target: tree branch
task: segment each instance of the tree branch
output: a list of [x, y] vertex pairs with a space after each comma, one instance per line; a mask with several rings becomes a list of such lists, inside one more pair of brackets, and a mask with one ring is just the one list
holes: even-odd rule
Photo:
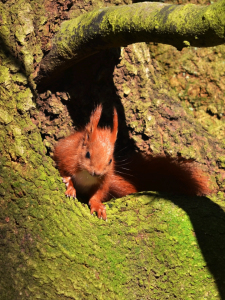
[[98, 9], [63, 23], [60, 30], [53, 39], [51, 51], [42, 60], [38, 76], [36, 78], [36, 82], [40, 83], [45, 79], [69, 67], [73, 64], [101, 50], [108, 48], [124, 46], [138, 42], [155, 42], [173, 45], [180, 50], [184, 47], [190, 46], [201, 47], [206, 47], [215, 46], [224, 43], [224, 34], [225, 16], [224, 12], [225, 0], [219, 2], [208, 6], [197, 6], [192, 4], [182, 5], [174, 5], [159, 3], [152, 3], [146, 2], [123, 6]]

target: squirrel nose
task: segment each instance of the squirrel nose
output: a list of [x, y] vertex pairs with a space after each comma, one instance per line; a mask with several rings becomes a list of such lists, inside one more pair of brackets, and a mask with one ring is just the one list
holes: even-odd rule
[[92, 174], [92, 176], [94, 176], [98, 177], [102, 174], [99, 172], [93, 171]]

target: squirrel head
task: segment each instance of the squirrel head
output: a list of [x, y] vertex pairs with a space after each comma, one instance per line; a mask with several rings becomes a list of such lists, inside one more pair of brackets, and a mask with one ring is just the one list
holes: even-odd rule
[[113, 125], [112, 129], [106, 127], [102, 128], [98, 127], [99, 122], [102, 114], [102, 105], [99, 105], [92, 113], [90, 118], [90, 122], [86, 125], [85, 130], [82, 149], [82, 153], [80, 159], [79, 165], [82, 170], [86, 170], [91, 175], [100, 177], [106, 174], [114, 168], [114, 160], [113, 156], [115, 143], [117, 138], [118, 126], [118, 117], [116, 109], [114, 107]]

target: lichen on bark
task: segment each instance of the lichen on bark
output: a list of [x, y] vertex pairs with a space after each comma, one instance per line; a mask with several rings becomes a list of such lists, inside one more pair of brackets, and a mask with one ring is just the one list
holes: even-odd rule
[[[1, 246], [0, 257], [0, 292], [2, 300], [17, 299], [133, 299], [199, 298], [218, 299], [224, 295], [224, 258], [223, 251], [225, 226], [223, 210], [207, 198], [178, 198], [155, 193], [129, 196], [125, 199], [113, 200], [107, 204], [108, 223], [91, 216], [87, 206], [77, 200], [64, 198], [64, 187], [43, 143], [43, 139], [59, 137], [59, 128], [66, 134], [65, 117], [69, 116], [65, 109], [65, 103], [71, 104], [72, 100], [89, 109], [79, 102], [91, 95], [90, 102], [99, 100], [99, 95], [110, 100], [121, 100], [125, 109], [127, 125], [137, 138], [139, 149], [148, 151], [151, 146], [156, 154], [165, 151], [174, 155], [183, 148], [187, 159], [192, 153], [186, 144], [193, 143], [193, 134], [198, 137], [202, 131], [197, 125], [191, 124], [200, 131], [193, 133], [189, 118], [177, 101], [173, 102], [168, 96], [167, 87], [160, 79], [159, 69], [153, 65], [146, 45], [140, 44], [121, 49], [120, 63], [112, 76], [115, 84], [113, 88], [101, 79], [105, 76], [105, 66], [98, 66], [92, 84], [80, 86], [80, 81], [75, 77], [76, 81], [72, 89], [54, 92], [46, 91], [36, 103], [28, 84], [28, 76], [2, 46], [0, 54], [2, 75], [0, 79], [0, 134], [1, 169], [0, 176], [0, 223]], [[204, 154], [210, 155], [217, 172], [217, 157], [220, 167], [224, 168], [224, 156], [220, 155], [221, 151], [220, 144], [213, 140], [211, 148], [198, 150], [196, 156], [198, 162], [204, 167], [211, 168], [205, 163]], [[34, 40], [25, 41], [27, 49], [39, 59], [42, 54], [40, 41], [37, 37], [34, 51]], [[177, 118], [184, 119], [178, 136], [168, 119], [176, 124]], [[36, 33], [38, 38], [44, 21], [40, 17], [40, 23], [36, 23]], [[38, 1], [37, 16], [44, 12]], [[88, 117], [83, 111], [77, 110], [81, 118]], [[224, 181], [222, 173], [218, 173], [218, 182]], [[33, 69], [29, 58], [27, 71]], [[71, 118], [68, 117], [68, 129], [72, 124]], [[107, 52], [110, 61], [114, 52]], [[34, 107], [42, 103], [43, 110]], [[116, 88], [119, 98], [112, 93]], [[87, 74], [78, 74], [87, 78]], [[95, 63], [94, 58], [90, 67]]]
[[53, 45], [51, 50], [42, 62], [39, 73], [36, 79], [37, 84], [44, 83], [43, 78], [47, 79], [54, 74], [91, 55], [101, 50], [108, 48], [122, 46], [138, 42], [159, 42], [169, 44], [181, 49], [188, 46], [193, 46], [204, 47], [217, 45], [223, 43], [224, 37], [224, 21], [223, 14], [224, 0], [209, 6], [197, 6], [190, 4], [184, 5], [174, 5], [158, 3], [151, 3], [147, 2], [117, 7], [110, 7], [98, 9], [63, 23], [60, 30], [55, 36], [53, 40]]

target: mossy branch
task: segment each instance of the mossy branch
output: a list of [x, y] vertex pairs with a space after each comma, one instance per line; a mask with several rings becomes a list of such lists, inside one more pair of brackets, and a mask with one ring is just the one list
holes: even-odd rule
[[51, 51], [42, 60], [38, 76], [36, 78], [36, 82], [39, 83], [44, 79], [67, 68], [73, 64], [99, 51], [107, 48], [123, 46], [138, 42], [154, 42], [174, 45], [178, 50], [188, 46], [203, 47], [215, 46], [224, 43], [225, 9], [225, 0], [221, 1], [212, 5], [204, 6], [199, 6], [191, 4], [183, 5], [174, 5], [159, 3], [143, 2], [125, 6], [113, 7], [98, 9], [63, 23], [60, 30], [53, 39]]

